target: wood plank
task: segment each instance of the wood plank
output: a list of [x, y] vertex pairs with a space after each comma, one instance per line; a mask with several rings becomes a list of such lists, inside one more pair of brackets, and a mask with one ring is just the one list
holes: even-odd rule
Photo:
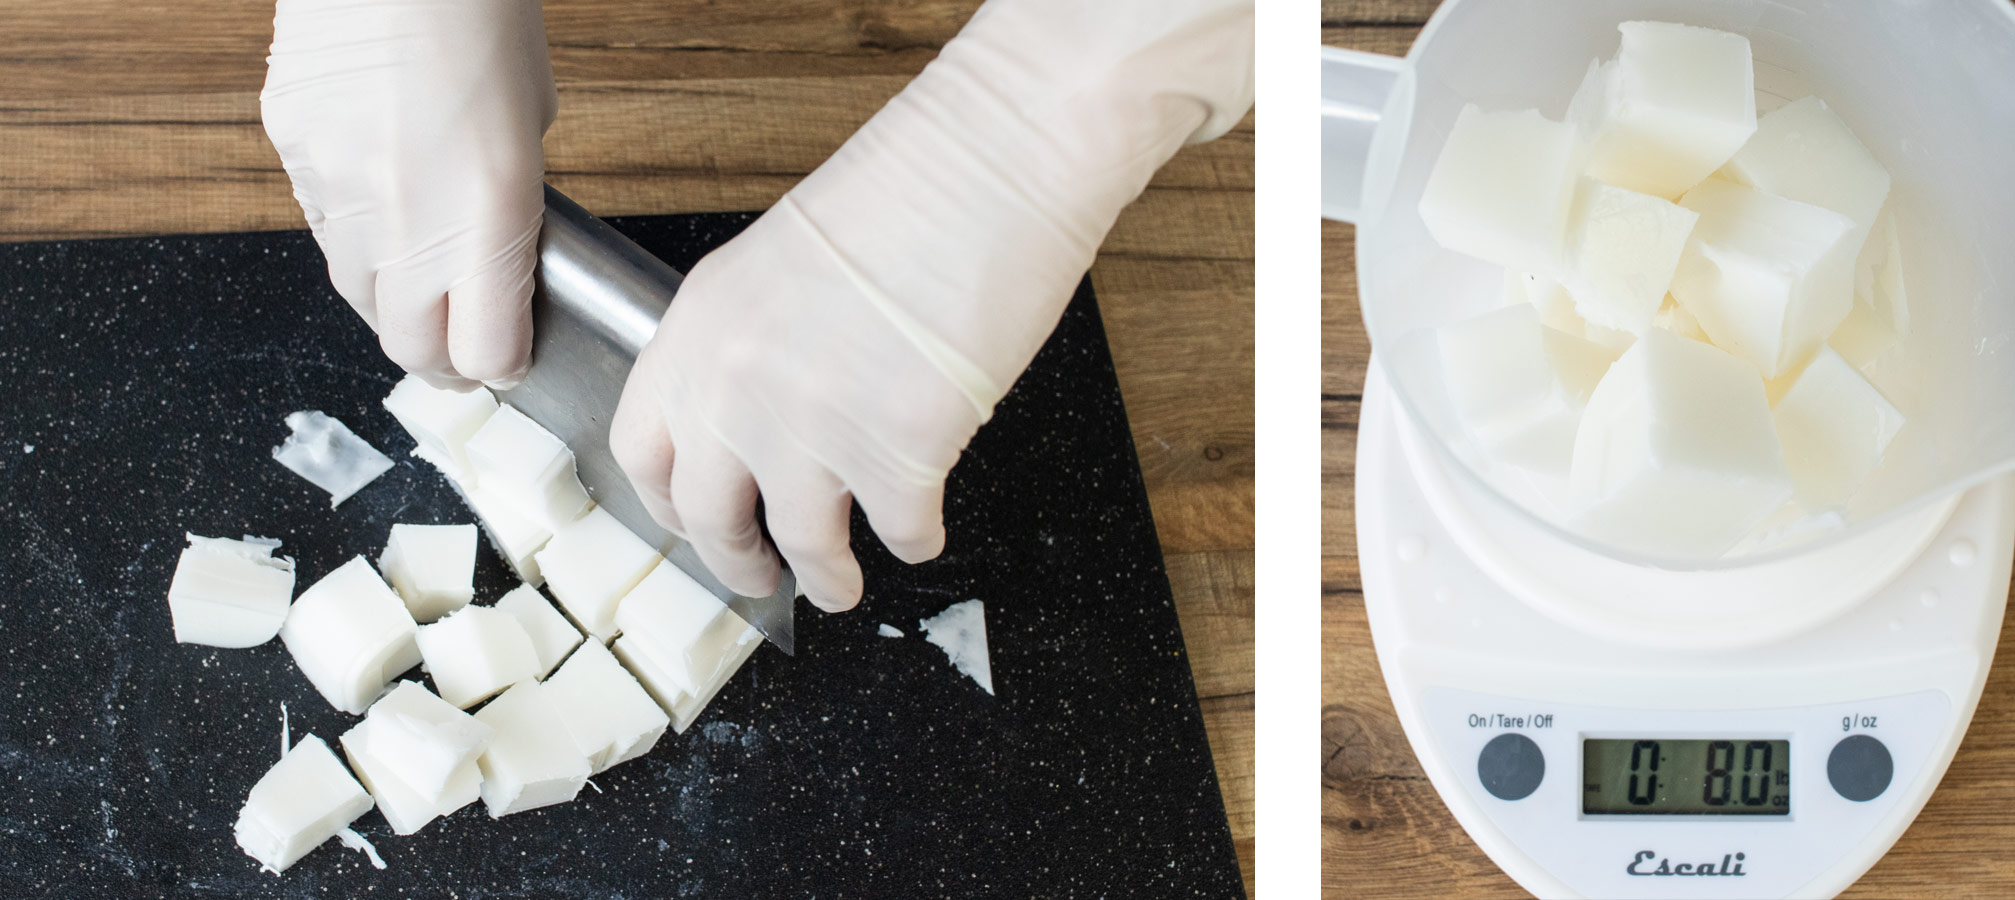
[[1255, 736], [1256, 719], [1254, 694], [1208, 699], [1201, 704], [1234, 843], [1249, 898], [1256, 898], [1254, 870], [1256, 831], [1253, 795], [1256, 751]]
[[1183, 629], [1183, 635], [1199, 697], [1205, 700], [1254, 694], [1254, 563], [1250, 552], [1219, 552], [1166, 555], [1166, 566]]
[[1420, 25], [1425, 23], [1439, 5], [1440, 0], [1323, 0], [1320, 8], [1323, 28], [1334, 28], [1352, 25]]
[[[671, 78], [836, 77], [869, 74], [915, 74], [969, 18], [977, 0], [779, 0], [769, 3], [721, 3], [708, 0], [670, 0], [641, 4], [624, 0], [548, 0], [543, 5], [556, 78], [562, 81]], [[272, 4], [266, 0], [213, 0], [185, 3], [108, 0], [11, 0], [0, 49], [0, 99], [257, 91], [265, 78], [264, 58], [272, 37]]]

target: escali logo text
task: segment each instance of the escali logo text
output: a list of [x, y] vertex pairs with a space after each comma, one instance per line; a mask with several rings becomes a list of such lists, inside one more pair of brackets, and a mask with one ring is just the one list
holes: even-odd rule
[[[1690, 863], [1673, 864], [1668, 858], [1659, 858], [1655, 851], [1645, 850], [1636, 853], [1633, 860], [1626, 868], [1627, 874], [1633, 876], [1745, 876], [1742, 865], [1747, 855], [1741, 852], [1723, 856], [1720, 862]], [[1650, 864], [1653, 859], [1657, 860], [1655, 869]]]

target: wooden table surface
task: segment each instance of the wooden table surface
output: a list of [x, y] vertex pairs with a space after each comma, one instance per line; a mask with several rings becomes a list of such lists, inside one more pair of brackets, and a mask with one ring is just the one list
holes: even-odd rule
[[[546, 0], [544, 7], [561, 104], [546, 145], [550, 182], [598, 215], [763, 209], [821, 161], [928, 61], [970, 15], [976, 0]], [[1160, 536], [1248, 891], [1252, 892], [1254, 731], [1253, 116], [1228, 135], [1177, 155], [1114, 227], [1092, 271]], [[269, 0], [10, 0], [0, 31], [0, 241], [304, 227], [258, 116], [273, 5]]]
[[[1353, 227], [1325, 220], [1323, 227], [1323, 604], [1322, 847], [1325, 896], [1360, 898], [1485, 898], [1527, 896], [1480, 851], [1449, 814], [1409, 747], [1385, 689], [1368, 630], [1356, 555], [1353, 466], [1360, 396], [1370, 348], [1360, 316], [1355, 274]], [[1996, 663], [1966, 738], [1937, 792], [1904, 836], [1844, 897], [1923, 898], [2015, 895], [2015, 855], [2005, 850], [2015, 839], [2015, 617], [2004, 626]], [[1326, 0], [1323, 13], [1323, 44], [1404, 55], [1436, 0]]]

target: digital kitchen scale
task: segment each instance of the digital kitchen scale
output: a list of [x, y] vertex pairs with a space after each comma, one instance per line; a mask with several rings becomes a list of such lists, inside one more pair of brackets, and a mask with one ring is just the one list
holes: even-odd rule
[[1948, 766], [1973, 715], [1999, 635], [2015, 543], [2015, 489], [2007, 475], [1807, 554], [1735, 569], [1677, 572], [1634, 567], [1575, 546], [1521, 516], [1449, 459], [1404, 412], [1375, 361], [1365, 386], [1357, 455], [1357, 527], [1365, 604], [1384, 678], [1411, 745], [1442, 799], [1475, 842], [1521, 886], [1542, 897], [1829, 897], [1846, 888], [1886, 852], [1923, 806]]

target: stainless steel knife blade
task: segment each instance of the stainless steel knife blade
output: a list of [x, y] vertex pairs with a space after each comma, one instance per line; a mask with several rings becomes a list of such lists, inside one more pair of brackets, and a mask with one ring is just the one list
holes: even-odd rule
[[609, 426], [635, 358], [649, 340], [683, 280], [682, 275], [548, 185], [532, 306], [535, 332], [531, 367], [523, 382], [500, 398], [561, 438], [574, 451], [579, 478], [600, 506], [661, 552], [667, 560], [700, 583], [785, 652], [794, 655], [794, 578], [786, 569], [776, 594], [762, 598], [741, 597], [709, 573], [690, 546], [656, 525], [617, 464], [609, 447]]

